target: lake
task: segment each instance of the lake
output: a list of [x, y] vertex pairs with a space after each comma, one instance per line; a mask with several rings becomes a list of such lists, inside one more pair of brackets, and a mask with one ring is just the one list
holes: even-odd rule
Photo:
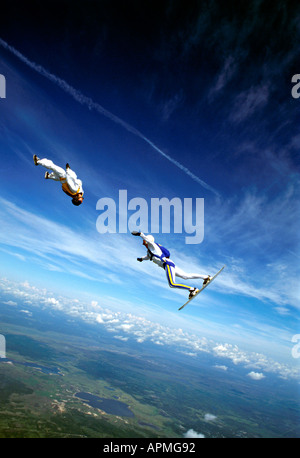
[[62, 375], [60, 371], [57, 367], [52, 367], [52, 368], [40, 365], [35, 363], [29, 362], [22, 362], [6, 358], [0, 358], [0, 362], [3, 362], [17, 364], [33, 368], [38, 370], [45, 374], [51, 375], [55, 374], [56, 375]]
[[113, 399], [102, 398], [96, 395], [89, 393], [83, 392], [79, 392], [74, 395], [81, 399], [93, 408], [97, 408], [103, 411], [108, 414], [129, 417], [134, 417], [133, 413], [126, 404], [120, 401]]

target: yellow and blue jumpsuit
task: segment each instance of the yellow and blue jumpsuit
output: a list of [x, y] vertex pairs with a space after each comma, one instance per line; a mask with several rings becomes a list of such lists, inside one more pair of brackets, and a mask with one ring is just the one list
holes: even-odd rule
[[196, 273], [186, 273], [181, 269], [169, 258], [164, 257], [162, 251], [157, 243], [151, 242], [153, 241], [142, 233], [139, 235], [147, 242], [148, 246], [147, 251], [147, 255], [139, 259], [143, 261], [146, 260], [150, 260], [152, 261], [165, 270], [168, 283], [171, 288], [176, 288], [183, 289], [191, 291], [195, 288], [181, 283], [176, 283], [176, 276], [185, 279], [200, 279], [204, 280], [208, 278], [208, 275], [204, 275]]

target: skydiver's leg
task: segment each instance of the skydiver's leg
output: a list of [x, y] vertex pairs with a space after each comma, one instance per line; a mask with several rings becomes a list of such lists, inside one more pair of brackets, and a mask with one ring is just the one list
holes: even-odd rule
[[183, 270], [176, 266], [175, 267], [175, 275], [181, 278], [186, 279], [200, 279], [204, 280], [208, 278], [209, 278], [209, 276], [196, 273], [187, 273], [183, 271]]
[[54, 180], [55, 181], [61, 181], [60, 177], [54, 172], [48, 173], [50, 172], [46, 172], [45, 177], [45, 178]]
[[37, 164], [42, 166], [52, 171], [52, 173], [50, 173], [48, 177], [57, 181], [61, 179], [62, 178], [66, 178], [66, 171], [62, 168], [54, 164], [53, 161], [45, 158], [46, 159], [39, 159], [37, 160]]
[[190, 288], [192, 287], [183, 284], [177, 283], [176, 282], [175, 278], [176, 270], [175, 266], [172, 262], [172, 266], [170, 263], [166, 263], [165, 265], [165, 269], [168, 282], [170, 287], [173, 288], [178, 288], [188, 290], [192, 289]]

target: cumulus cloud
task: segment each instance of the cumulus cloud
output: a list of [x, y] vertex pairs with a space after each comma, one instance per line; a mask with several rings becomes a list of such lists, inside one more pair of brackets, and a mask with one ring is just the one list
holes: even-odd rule
[[224, 344], [217, 344], [213, 349], [214, 352], [217, 356], [224, 357], [231, 359], [234, 364], [243, 363], [250, 363], [250, 361], [249, 354], [239, 349], [239, 346], [226, 343]]
[[126, 332], [130, 330], [134, 325], [132, 324], [131, 324], [126, 323], [122, 324], [118, 327], [122, 330]]
[[185, 434], [184, 432], [184, 437], [187, 438], [205, 438], [204, 434], [200, 433], [198, 433], [192, 429], [189, 429]]
[[[136, 249], [136, 241], [131, 239], [127, 235], [119, 234], [115, 237], [110, 237], [110, 244], [102, 245], [100, 252], [98, 234], [93, 230], [87, 230], [80, 234], [66, 225], [52, 221], [48, 218], [27, 210], [6, 199], [0, 198], [0, 218], [2, 222], [2, 230], [0, 234], [0, 243], [5, 246], [17, 248], [33, 256], [37, 263], [47, 270], [60, 270], [63, 264], [65, 273], [97, 282], [123, 282], [123, 274], [127, 275], [129, 271], [138, 275], [142, 272], [144, 277], [145, 270], [133, 255]], [[262, 234], [269, 234], [268, 227], [263, 226], [265, 221], [272, 222], [272, 237], [281, 235], [281, 225], [277, 222], [285, 219], [287, 230], [293, 230], [293, 221], [294, 215], [297, 211], [296, 196], [291, 201], [291, 195], [281, 195], [273, 202], [268, 202], [267, 198], [247, 193], [233, 212], [231, 204], [222, 203], [215, 213], [213, 220], [206, 219], [206, 226], [211, 234], [217, 233], [216, 228], [221, 227], [224, 235], [228, 240], [234, 240], [247, 232], [253, 246], [260, 246], [267, 241]], [[266, 286], [254, 288], [248, 276], [242, 276], [240, 272], [236, 273], [232, 268], [225, 271], [215, 285], [216, 289], [220, 288], [224, 294], [237, 294], [274, 302], [279, 314], [287, 314], [287, 304], [299, 307], [296, 277], [289, 275], [284, 277], [285, 281], [280, 283], [280, 289], [273, 283], [274, 273]], [[156, 267], [149, 265], [147, 271], [147, 281], [155, 286], [160, 285], [161, 291], [168, 289], [164, 276], [160, 275]], [[192, 261], [196, 271], [203, 271], [203, 266], [199, 264], [198, 260], [189, 258], [178, 251], [174, 250], [178, 262], [182, 268], [188, 270]], [[35, 289], [25, 281], [26, 290]], [[43, 239], [43, 244], [36, 245], [36, 239]], [[277, 208], [280, 203], [283, 209], [279, 215]], [[255, 232], [251, 230], [255, 219]], [[243, 245], [243, 240], [239, 240], [239, 245]], [[271, 280], [273, 288], [269, 287]], [[233, 265], [234, 259], [229, 262]], [[212, 239], [212, 243], [218, 241]], [[256, 224], [260, 226], [259, 231]], [[242, 230], [247, 227], [247, 231]]]
[[226, 371], [228, 370], [228, 367], [224, 365], [214, 365], [214, 367], [221, 370]]
[[208, 413], [204, 415], [204, 420], [207, 421], [215, 421], [217, 418], [218, 417], [212, 414]]
[[26, 314], [30, 316], [32, 316], [32, 313], [30, 311], [26, 310], [20, 310], [20, 312]]
[[104, 323], [103, 319], [101, 315], [102, 314], [97, 314], [96, 318], [96, 322], [101, 324]]
[[7, 305], [14, 306], [18, 305], [17, 304], [16, 302], [10, 300], [8, 301], [4, 301], [3, 303]]
[[[205, 352], [212, 357], [223, 358], [226, 362], [230, 361], [236, 365], [242, 365], [252, 370], [247, 376], [258, 381], [266, 376], [262, 373], [268, 372], [276, 374], [285, 379], [299, 379], [299, 368], [280, 363], [260, 353], [252, 352], [247, 352], [236, 345], [209, 340], [196, 333], [186, 332], [181, 328], [167, 326], [132, 313], [123, 312], [119, 299], [117, 312], [107, 308], [104, 298], [98, 299], [96, 307], [96, 299], [87, 303], [65, 297], [56, 297], [45, 289], [38, 289], [27, 282], [22, 284], [5, 279], [0, 279], [0, 292], [10, 295], [8, 299], [16, 303], [15, 299], [21, 299], [22, 303], [29, 304], [33, 307], [47, 307], [62, 310], [69, 315], [79, 317], [85, 321], [104, 326], [106, 330], [112, 333], [117, 340], [124, 340], [130, 338], [141, 344], [148, 341], [160, 346], [172, 347], [173, 351], [179, 352], [195, 358], [201, 353]], [[228, 370], [228, 366], [219, 362], [213, 366], [222, 371]], [[108, 304], [113, 303], [109, 297]], [[128, 304], [124, 302], [126, 309]]]
[[48, 298], [44, 299], [44, 302], [52, 305], [58, 305], [59, 303], [59, 302], [56, 298], [52, 297], [50, 298]]
[[254, 380], [260, 380], [266, 377], [264, 375], [263, 373], [260, 373], [252, 371], [247, 374], [247, 375]]

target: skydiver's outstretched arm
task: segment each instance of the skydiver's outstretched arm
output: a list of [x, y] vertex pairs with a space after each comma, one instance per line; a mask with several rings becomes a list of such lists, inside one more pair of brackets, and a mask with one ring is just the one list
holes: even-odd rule
[[132, 231], [131, 234], [135, 236], [139, 236], [147, 243], [146, 247], [147, 246], [151, 252], [158, 255], [159, 256], [161, 255], [161, 251], [157, 245], [158, 244], [154, 243], [154, 237], [150, 234], [146, 235], [140, 231]]
[[137, 261], [141, 262], [147, 260], [151, 259], [150, 258], [148, 255], [147, 253], [147, 255], [143, 257], [137, 258]]
[[[142, 232], [136, 231], [132, 231], [131, 234], [135, 236], [141, 236], [144, 240], [148, 241], [146, 239], [146, 237]], [[148, 255], [148, 252], [146, 256], [137, 258], [137, 261], [141, 262], [147, 260], [151, 259], [150, 258], [149, 253]]]
[[152, 236], [149, 237], [149, 234], [147, 237], [146, 235], [139, 231], [132, 231], [131, 234], [135, 236], [139, 236], [148, 243], [151, 243], [152, 241], [150, 237]]

